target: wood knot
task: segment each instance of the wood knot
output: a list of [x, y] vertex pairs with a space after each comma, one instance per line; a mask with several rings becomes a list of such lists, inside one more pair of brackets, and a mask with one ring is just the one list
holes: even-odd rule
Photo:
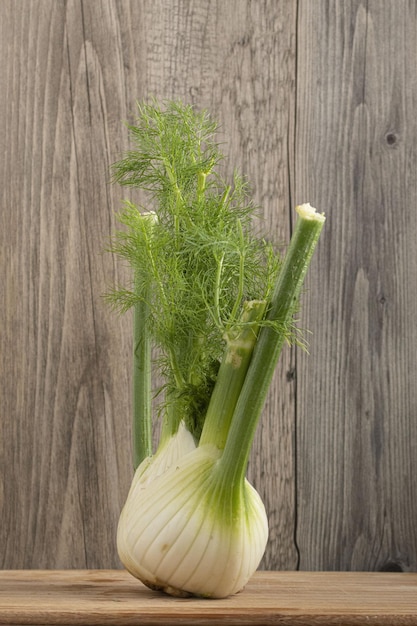
[[397, 143], [398, 139], [397, 135], [393, 132], [390, 132], [386, 134], [385, 139], [388, 146], [392, 147]]
[[286, 373], [286, 378], [287, 382], [293, 382], [295, 379], [296, 371], [295, 373], [295, 368], [290, 368]]

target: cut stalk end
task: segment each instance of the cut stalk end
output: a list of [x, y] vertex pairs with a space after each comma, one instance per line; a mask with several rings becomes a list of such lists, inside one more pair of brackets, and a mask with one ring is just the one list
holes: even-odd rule
[[299, 216], [306, 220], [314, 220], [320, 222], [325, 222], [325, 213], [318, 213], [316, 209], [309, 204], [311, 203], [303, 203], [305, 204], [298, 205], [295, 209]]

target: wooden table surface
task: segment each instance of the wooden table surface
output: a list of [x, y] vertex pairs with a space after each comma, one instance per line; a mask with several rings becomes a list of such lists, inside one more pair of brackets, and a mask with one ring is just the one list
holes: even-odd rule
[[417, 574], [412, 573], [294, 572], [257, 572], [244, 591], [224, 600], [182, 599], [173, 598], [149, 590], [124, 571], [114, 570], [34, 570], [30, 571], [10, 570], [0, 572], [0, 624], [63, 625], [164, 625], [210, 626], [223, 624], [240, 625], [284, 625], [336, 624], [341, 625], [374, 624], [380, 626], [410, 624], [417, 625]]

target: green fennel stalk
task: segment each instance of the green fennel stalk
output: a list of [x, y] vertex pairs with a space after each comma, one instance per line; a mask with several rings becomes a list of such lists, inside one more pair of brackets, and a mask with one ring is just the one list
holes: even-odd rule
[[[262, 319], [266, 306], [266, 301], [245, 301], [243, 305], [243, 310], [241, 320], [244, 327], [233, 336], [228, 338], [223, 357], [218, 373], [217, 380], [210, 399], [200, 440], [200, 445], [211, 442], [223, 451], [227, 439], [232, 418], [245, 378], [251, 360], [259, 329], [257, 325]], [[249, 322], [248, 326], [244, 325]]]
[[[142, 285], [139, 276], [139, 270], [136, 270], [134, 281], [134, 291], [138, 298], [133, 307], [133, 335], [134, 339], [133, 354], [133, 396], [132, 400], [133, 414], [132, 434], [133, 442], [133, 463], [135, 471], [145, 458], [152, 454], [152, 365], [151, 352], [152, 348], [150, 335], [147, 331], [149, 308], [148, 302], [150, 297], [149, 288]], [[152, 227], [156, 217], [154, 213], [142, 214], [144, 236], [151, 237]]]
[[134, 332], [133, 379], [133, 460], [134, 469], [136, 469], [144, 459], [152, 454], [152, 424], [151, 379], [151, 346], [150, 337], [143, 331], [146, 326], [147, 306], [144, 302], [137, 302], [134, 306], [134, 319], [133, 324]]
[[[226, 447], [221, 462], [224, 472], [242, 479], [246, 471], [250, 449], [256, 429], [271, 382], [274, 371], [287, 336], [285, 332], [277, 332], [274, 328], [266, 326], [261, 329], [242, 389], [235, 409]], [[286, 256], [275, 286], [266, 318], [287, 328], [296, 309], [303, 282], [324, 223], [324, 217], [303, 206], [296, 208], [299, 214]]]

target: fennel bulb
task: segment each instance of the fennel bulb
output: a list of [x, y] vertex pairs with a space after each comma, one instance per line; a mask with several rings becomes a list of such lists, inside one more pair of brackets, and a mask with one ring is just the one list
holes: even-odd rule
[[[121, 515], [118, 528], [117, 542], [119, 555], [127, 570], [151, 588], [160, 589], [172, 595], [185, 596], [190, 594], [207, 597], [220, 598], [236, 593], [242, 589], [258, 566], [264, 552], [268, 535], [268, 524], [264, 506], [258, 493], [246, 480], [231, 494], [230, 485], [224, 483], [219, 450], [207, 443], [186, 454], [163, 473], [154, 477], [150, 471], [147, 479], [134, 481]], [[139, 466], [137, 473], [142, 474]]]
[[[179, 103], [167, 103], [165, 110], [156, 104], [139, 106], [139, 119], [130, 130], [136, 148], [114, 166], [115, 181], [147, 190], [155, 212], [142, 212], [129, 201], [119, 217], [126, 229], [116, 233], [113, 250], [130, 263], [134, 275], [132, 287], [115, 290], [108, 298], [122, 311], [134, 307], [133, 440], [135, 474], [118, 524], [117, 545], [120, 559], [128, 570], [148, 586], [178, 596], [225, 597], [242, 589], [261, 561], [268, 537], [267, 516], [261, 498], [245, 477], [253, 437], [284, 342], [301, 343], [293, 321], [303, 282], [325, 218], [307, 203], [295, 208], [299, 215], [284, 261], [266, 240], [252, 232], [253, 203], [248, 199], [247, 185], [236, 173], [232, 185], [226, 185], [214, 169], [222, 157], [213, 138], [216, 127], [205, 112], [201, 114]], [[152, 407], [151, 378], [156, 367], [163, 380], [162, 430], [156, 453], [152, 448]]]

